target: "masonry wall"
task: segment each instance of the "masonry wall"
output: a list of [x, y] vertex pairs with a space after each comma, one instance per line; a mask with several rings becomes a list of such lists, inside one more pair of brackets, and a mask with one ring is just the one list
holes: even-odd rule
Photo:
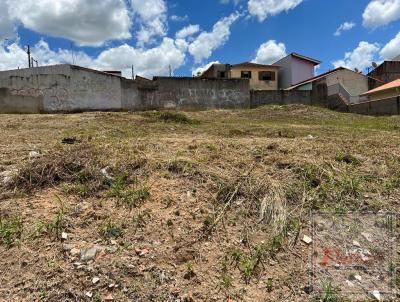
[[31, 112], [72, 112], [101, 110], [106, 111], [133, 110], [172, 109], [193, 110], [201, 110], [217, 108], [250, 108], [249, 81], [241, 79], [212, 79], [190, 78], [158, 77], [153, 81], [139, 80], [135, 81], [98, 71], [71, 65], [56, 65], [51, 66], [0, 72], [0, 88], [4, 88], [0, 97], [0, 113], [18, 112], [22, 113]]
[[[32, 98], [41, 98], [40, 112], [68, 112], [98, 110], [121, 110], [121, 99], [122, 101], [120, 78], [116, 76], [110, 75], [71, 65], [56, 65], [53, 66], [14, 70], [4, 72], [0, 72], [0, 88], [8, 88], [8, 94], [13, 95], [13, 101], [22, 112], [24, 107], [30, 107], [30, 103], [25, 100]], [[0, 112], [5, 112], [4, 106], [0, 106]]]
[[251, 108], [254, 108], [265, 105], [280, 105], [299, 104], [312, 105], [311, 91], [302, 91], [298, 90], [286, 91], [282, 90], [270, 91], [258, 91], [254, 90], [256, 91], [251, 91]]
[[349, 107], [349, 112], [360, 114], [380, 116], [381, 115], [400, 115], [400, 97], [394, 97], [392, 98], [384, 99], [382, 100], [372, 101], [351, 105]]
[[14, 94], [13, 92], [6, 88], [0, 88], [0, 113], [40, 113], [42, 110], [43, 96], [19, 96]]
[[161, 109], [198, 110], [222, 108], [250, 108], [249, 80], [240, 79], [213, 79], [189, 78], [157, 77], [154, 82], [157, 87], [155, 94], [156, 99], [154, 103], [159, 105]]

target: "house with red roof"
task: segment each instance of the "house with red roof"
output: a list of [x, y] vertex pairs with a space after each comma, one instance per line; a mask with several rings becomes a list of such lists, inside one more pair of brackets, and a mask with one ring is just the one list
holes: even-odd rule
[[369, 101], [373, 101], [386, 99], [398, 97], [400, 96], [400, 78], [393, 81], [361, 94], [361, 96], [366, 96]]

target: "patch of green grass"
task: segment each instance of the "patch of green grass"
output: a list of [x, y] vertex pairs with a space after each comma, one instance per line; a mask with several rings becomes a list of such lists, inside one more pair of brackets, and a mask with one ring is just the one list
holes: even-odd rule
[[233, 278], [230, 274], [226, 273], [223, 273], [221, 277], [221, 287], [227, 290], [233, 286]]
[[149, 188], [145, 187], [141, 187], [143, 188], [133, 189], [129, 189], [125, 191], [122, 195], [120, 199], [120, 202], [124, 205], [125, 205], [131, 210], [134, 208], [139, 207], [150, 197], [150, 193]]
[[122, 226], [119, 225], [110, 219], [103, 224], [100, 230], [100, 233], [102, 237], [106, 239], [113, 238], [118, 238], [123, 236], [123, 230]]
[[338, 293], [338, 289], [337, 288], [333, 286], [331, 282], [327, 282], [323, 287], [323, 291], [321, 299], [322, 302], [339, 302], [340, 300]]
[[273, 280], [272, 278], [268, 278], [268, 280], [266, 282], [266, 288], [267, 292], [272, 292], [273, 290]]
[[21, 239], [23, 228], [23, 222], [21, 217], [16, 215], [14, 216], [4, 217], [0, 217], [0, 242], [4, 243], [9, 249], [14, 243]]
[[120, 175], [114, 179], [111, 183], [110, 188], [108, 194], [111, 197], [116, 197], [118, 200], [118, 204], [125, 206], [131, 210], [134, 208], [139, 207], [150, 197], [150, 191], [148, 187], [142, 187], [134, 188], [128, 187], [127, 175]]
[[361, 160], [358, 158], [348, 153], [340, 152], [336, 155], [336, 156], [335, 160], [339, 162], [344, 162], [342, 163], [350, 164], [356, 166], [362, 165], [361, 164]]
[[164, 111], [160, 112], [146, 112], [142, 114], [142, 116], [156, 120], [168, 123], [185, 124], [198, 124], [199, 122], [195, 120], [191, 119], [184, 114], [183, 113], [167, 111]]
[[49, 235], [52, 236], [57, 239], [60, 239], [61, 237], [62, 232], [64, 231], [66, 227], [65, 212], [64, 204], [60, 197], [57, 196], [58, 201], [60, 202], [60, 206], [56, 213], [56, 214], [53, 220], [44, 224], [44, 227]]

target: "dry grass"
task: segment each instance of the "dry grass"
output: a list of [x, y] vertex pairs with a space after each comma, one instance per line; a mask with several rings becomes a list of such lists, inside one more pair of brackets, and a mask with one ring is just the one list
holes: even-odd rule
[[[1, 132], [0, 157], [0, 255], [0, 301], [22, 300], [59, 301], [101, 301], [110, 293], [116, 301], [226, 301], [230, 298], [235, 301], [306, 301], [312, 299], [303, 289], [308, 283], [309, 247], [297, 240], [304, 234], [309, 234], [308, 225], [310, 209], [342, 213], [352, 210], [399, 211], [400, 165], [400, 117], [373, 118], [340, 113], [302, 106], [274, 106], [253, 110], [196, 112], [192, 113], [91, 113], [71, 115], [4, 115], [0, 121]], [[103, 249], [92, 264], [75, 265], [81, 260], [64, 247], [65, 243], [77, 249], [100, 245]], [[73, 145], [62, 145], [62, 139], [75, 136], [79, 142]], [[40, 157], [29, 157], [31, 150], [40, 153]], [[63, 201], [62, 218], [57, 197]], [[92, 284], [92, 277], [100, 277], [100, 283]], [[4, 175], [14, 175], [3, 184]], [[63, 231], [69, 235], [66, 240], [61, 237]]]

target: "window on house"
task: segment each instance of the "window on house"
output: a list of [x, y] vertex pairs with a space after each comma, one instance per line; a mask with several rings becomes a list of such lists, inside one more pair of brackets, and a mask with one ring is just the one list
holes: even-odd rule
[[217, 77], [220, 78], [226, 78], [226, 72], [224, 71], [218, 71], [217, 73]]
[[251, 79], [252, 77], [252, 72], [250, 71], [241, 71], [241, 78], [246, 79]]
[[275, 72], [273, 71], [260, 71], [259, 74], [259, 80], [262, 81], [275, 81], [276, 75], [275, 77]]

